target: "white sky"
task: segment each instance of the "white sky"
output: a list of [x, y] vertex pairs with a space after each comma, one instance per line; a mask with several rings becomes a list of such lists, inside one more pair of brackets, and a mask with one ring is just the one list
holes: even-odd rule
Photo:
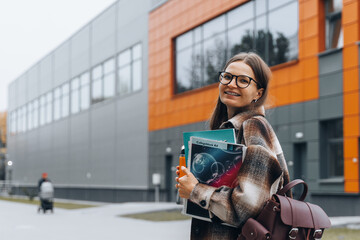
[[53, 50], [96, 16], [117, 0], [0, 0], [0, 112], [5, 111], [8, 105], [8, 85], [46, 55]]

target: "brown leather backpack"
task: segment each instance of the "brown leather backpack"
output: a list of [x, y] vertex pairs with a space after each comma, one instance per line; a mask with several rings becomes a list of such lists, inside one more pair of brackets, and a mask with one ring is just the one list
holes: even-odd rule
[[[282, 188], [267, 201], [262, 211], [256, 219], [251, 218], [245, 223], [237, 240], [266, 240], [270, 239], [275, 240], [314, 240], [321, 239], [325, 228], [329, 228], [331, 223], [326, 213], [319, 206], [303, 201], [305, 199], [308, 189], [307, 184], [302, 180], [296, 179]], [[298, 184], [304, 184], [304, 189], [299, 201], [288, 197], [284, 194]]]

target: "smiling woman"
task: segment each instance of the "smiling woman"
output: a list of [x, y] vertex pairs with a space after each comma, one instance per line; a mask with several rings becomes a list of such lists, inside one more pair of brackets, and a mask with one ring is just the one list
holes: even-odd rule
[[175, 178], [180, 197], [188, 199], [211, 212], [212, 222], [206, 222], [197, 218], [192, 218], [191, 239], [208, 239], [211, 235], [211, 239], [236, 239], [239, 229], [223, 225], [225, 224], [241, 228], [249, 218], [257, 216], [268, 198], [289, 181], [289, 175], [283, 153], [276, 135], [271, 126], [265, 118], [264, 104], [268, 93], [268, 85], [271, 75], [269, 67], [257, 54], [251, 52], [238, 54], [229, 59], [219, 76], [219, 95], [217, 104], [210, 120], [210, 126], [212, 130], [224, 128], [234, 128], [236, 133], [236, 142], [248, 146], [242, 166], [237, 173], [237, 181], [234, 187], [222, 186], [216, 187], [200, 183], [189, 170], [183, 167], [181, 170], [185, 172], [185, 176]]

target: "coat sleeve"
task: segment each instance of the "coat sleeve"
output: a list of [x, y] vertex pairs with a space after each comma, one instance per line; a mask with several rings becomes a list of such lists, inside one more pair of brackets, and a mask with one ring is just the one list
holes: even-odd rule
[[237, 176], [238, 184], [235, 188], [224, 186], [217, 188], [209, 186], [204, 184], [198, 183], [193, 190], [190, 196], [190, 200], [202, 207], [208, 210], [226, 223], [236, 226], [242, 226], [248, 218], [257, 216], [266, 201], [270, 198], [271, 194], [275, 193], [282, 175], [282, 171], [279, 163], [273, 150], [272, 141], [272, 131], [268, 126], [268, 124], [256, 118], [252, 118], [243, 122], [242, 129], [241, 140], [247, 147], [247, 151], [243, 162]]

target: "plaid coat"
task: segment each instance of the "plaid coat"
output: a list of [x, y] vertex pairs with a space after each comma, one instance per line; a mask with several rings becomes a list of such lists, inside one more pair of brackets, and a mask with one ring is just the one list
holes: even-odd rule
[[237, 136], [237, 142], [247, 146], [247, 151], [241, 167], [238, 173], [238, 186], [234, 188], [224, 186], [217, 188], [198, 183], [193, 190], [190, 196], [190, 200], [202, 207], [209, 210], [214, 217], [212, 222], [207, 222], [193, 218], [191, 228], [191, 239], [236, 239], [239, 233], [239, 229], [234, 227], [226, 226], [219, 222], [224, 222], [241, 228], [248, 218], [257, 216], [263, 207], [265, 202], [280, 188], [285, 184], [289, 182], [289, 176], [285, 159], [279, 142], [271, 126], [265, 118], [265, 111], [263, 107], [254, 110], [240, 113], [221, 125], [221, 128], [235, 128]]

